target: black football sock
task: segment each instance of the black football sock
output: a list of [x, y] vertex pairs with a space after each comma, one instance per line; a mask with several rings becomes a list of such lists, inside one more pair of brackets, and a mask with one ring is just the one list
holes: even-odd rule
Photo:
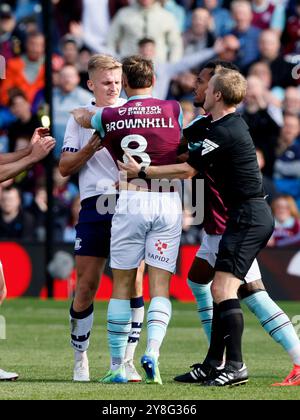
[[226, 365], [234, 367], [235, 369], [239, 369], [243, 366], [242, 351], [242, 337], [244, 325], [243, 314], [241, 308], [240, 303], [238, 299], [229, 299], [224, 301], [219, 304], [220, 317], [222, 326], [222, 330], [225, 344], [226, 348]]

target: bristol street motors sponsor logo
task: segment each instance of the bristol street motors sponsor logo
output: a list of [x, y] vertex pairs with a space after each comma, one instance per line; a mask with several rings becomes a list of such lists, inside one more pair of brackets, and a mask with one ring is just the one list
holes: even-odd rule
[[160, 255], [155, 255], [152, 253], [148, 252], [148, 257], [154, 260], [163, 262], [168, 263], [170, 259], [163, 256], [164, 252], [168, 247], [168, 244], [158, 240], [155, 244], [155, 248], [156, 248], [159, 254]]

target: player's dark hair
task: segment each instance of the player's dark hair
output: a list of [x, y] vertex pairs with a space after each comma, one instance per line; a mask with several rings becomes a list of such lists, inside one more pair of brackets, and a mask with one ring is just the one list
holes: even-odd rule
[[126, 76], [127, 82], [130, 88], [135, 89], [144, 88], [148, 88], [152, 86], [154, 75], [154, 67], [152, 61], [144, 58], [138, 55], [134, 55], [125, 58], [122, 62], [123, 74]]
[[239, 67], [234, 64], [231, 62], [229, 62], [221, 60], [212, 60], [214, 61], [210, 61], [205, 64], [201, 66], [200, 71], [204, 69], [208, 69], [211, 70], [211, 74], [210, 72], [211, 77], [214, 75], [217, 67], [222, 67], [230, 70], [234, 70], [240, 72]]

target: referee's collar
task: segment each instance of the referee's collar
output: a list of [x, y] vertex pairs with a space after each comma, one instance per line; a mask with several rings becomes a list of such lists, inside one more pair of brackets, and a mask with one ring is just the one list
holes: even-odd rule
[[146, 94], [148, 95], [135, 95], [128, 98], [128, 101], [133, 100], [143, 99], [152, 98], [152, 95]]
[[213, 120], [212, 119], [211, 124], [221, 121], [223, 121], [233, 116], [239, 116], [239, 114], [235, 111], [236, 112], [231, 112], [215, 120]]

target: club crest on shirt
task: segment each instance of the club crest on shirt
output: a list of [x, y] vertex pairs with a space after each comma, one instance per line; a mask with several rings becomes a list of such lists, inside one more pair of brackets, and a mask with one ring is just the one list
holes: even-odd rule
[[126, 115], [125, 114], [127, 110], [127, 108], [119, 108], [118, 111], [120, 116]]
[[80, 238], [76, 238], [75, 241], [74, 249], [77, 251], [77, 250], [81, 249], [82, 246], [81, 245], [82, 239]]

